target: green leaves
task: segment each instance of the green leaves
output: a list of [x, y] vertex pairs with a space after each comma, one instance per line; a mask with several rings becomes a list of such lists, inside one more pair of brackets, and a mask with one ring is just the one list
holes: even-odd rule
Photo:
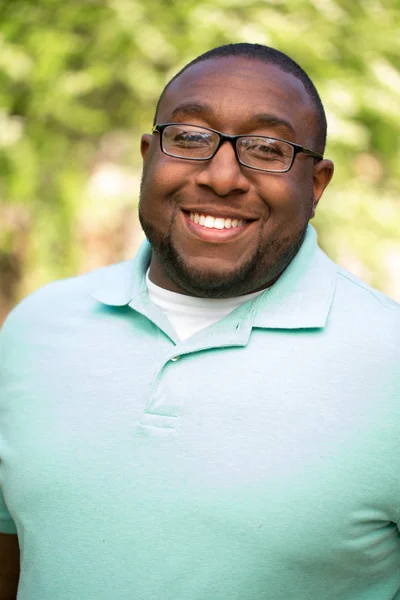
[[[0, 281], [12, 281], [7, 297], [17, 298], [52, 278], [78, 272], [82, 264], [96, 266], [96, 256], [88, 262], [87, 255], [100, 245], [88, 245], [88, 205], [95, 224], [91, 236], [115, 245], [106, 260], [117, 260], [130, 254], [137, 243], [112, 241], [111, 220], [117, 237], [120, 217], [135, 212], [140, 168], [139, 133], [149, 131], [157, 99], [165, 83], [183, 64], [213, 46], [234, 41], [258, 42], [277, 47], [299, 62], [314, 80], [327, 109], [329, 128], [328, 156], [336, 161], [335, 177], [319, 208], [316, 223], [322, 242], [334, 259], [339, 259], [382, 288], [396, 289], [391, 267], [386, 267], [388, 246], [392, 257], [398, 250], [400, 176], [400, 65], [400, 13], [397, 0], [290, 0], [187, 0], [71, 0], [62, 3], [57, 0], [3, 0], [0, 7], [0, 219], [10, 205], [25, 215], [25, 243], [21, 245], [18, 220], [3, 227], [8, 233], [0, 236], [0, 252], [8, 259], [1, 261]], [[95, 202], [93, 180], [108, 182]], [[22, 278], [8, 277], [4, 265], [12, 263]]]

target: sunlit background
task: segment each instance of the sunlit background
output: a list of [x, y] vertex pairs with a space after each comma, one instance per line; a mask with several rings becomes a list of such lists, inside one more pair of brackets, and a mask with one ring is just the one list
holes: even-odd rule
[[195, 56], [217, 45], [238, 41], [257, 42], [273, 46], [289, 54], [311, 75], [321, 95], [328, 115], [329, 141], [326, 155], [336, 163], [335, 177], [321, 204], [315, 221], [321, 246], [335, 260], [376, 287], [400, 301], [400, 10], [398, 0], [190, 0], [0, 0], [0, 323], [19, 299], [51, 280], [63, 278], [133, 256], [142, 238], [136, 215], [140, 174], [139, 134], [150, 131], [155, 105], [163, 86], [178, 69]]

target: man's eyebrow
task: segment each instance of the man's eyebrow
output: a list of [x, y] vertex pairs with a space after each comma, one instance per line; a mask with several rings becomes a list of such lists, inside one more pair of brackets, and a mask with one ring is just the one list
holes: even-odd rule
[[[251, 116], [248, 122], [249, 124], [257, 126], [278, 127], [285, 129], [294, 136], [296, 132], [291, 123], [287, 120], [274, 114], [264, 113], [259, 113]], [[171, 117], [174, 118], [184, 116], [190, 116], [194, 114], [201, 114], [206, 116], [212, 114], [213, 110], [211, 106], [207, 104], [202, 104], [195, 102], [187, 102], [179, 105], [172, 111]]]
[[289, 132], [294, 135], [296, 134], [295, 130], [290, 122], [287, 120], [272, 114], [263, 113], [259, 113], [251, 117], [251, 122], [253, 122], [257, 125], [273, 127], [278, 127], [286, 129]]
[[204, 114], [206, 115], [212, 113], [212, 109], [209, 105], [192, 102], [187, 102], [179, 105], [173, 110], [171, 115], [173, 119], [174, 118], [179, 115], [180, 116], [196, 114]]

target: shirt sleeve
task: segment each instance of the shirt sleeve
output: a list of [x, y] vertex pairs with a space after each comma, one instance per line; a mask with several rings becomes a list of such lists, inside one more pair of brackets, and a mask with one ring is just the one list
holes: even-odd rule
[[0, 533], [12, 534], [16, 534], [17, 530], [14, 522], [11, 517], [6, 504], [2, 490], [0, 489]]

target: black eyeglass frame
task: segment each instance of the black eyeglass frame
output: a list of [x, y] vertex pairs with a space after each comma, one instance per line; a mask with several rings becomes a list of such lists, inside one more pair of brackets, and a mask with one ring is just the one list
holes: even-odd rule
[[[250, 134], [228, 135], [208, 127], [185, 123], [165, 123], [163, 124], [155, 124], [151, 130], [151, 134], [160, 133], [160, 148], [163, 153], [174, 158], [192, 161], [204, 161], [211, 160], [216, 154], [225, 141], [229, 142], [233, 147], [237, 161], [241, 165], [251, 169], [267, 172], [278, 173], [287, 173], [292, 167], [297, 154], [303, 153], [319, 160], [324, 159], [323, 155], [300, 145], [280, 138], [276, 138], [269, 136]], [[219, 141], [211, 156], [204, 158], [191, 158], [178, 156], [166, 151], [163, 145], [163, 132], [167, 126], [186, 126], [197, 127], [215, 133], [219, 136]], [[293, 149], [293, 156], [290, 164], [285, 170], [270, 170], [245, 164], [239, 157], [237, 147], [237, 139], [251, 137], [263, 138], [288, 143]]]

